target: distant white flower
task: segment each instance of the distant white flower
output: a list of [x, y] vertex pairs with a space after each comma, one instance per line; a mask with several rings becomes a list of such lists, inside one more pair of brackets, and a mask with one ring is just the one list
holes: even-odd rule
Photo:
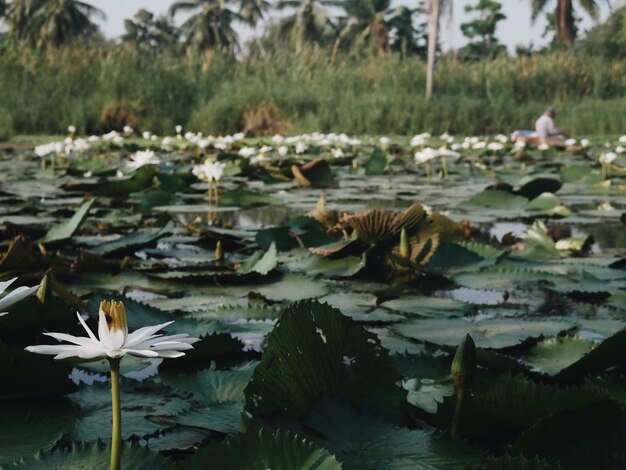
[[429, 133], [421, 133], [423, 134], [416, 135], [412, 138], [411, 143], [410, 142], [411, 147], [418, 147], [426, 145], [431, 136]]
[[496, 142], [492, 142], [487, 145], [488, 150], [496, 152], [500, 151], [504, 149], [504, 145], [501, 143]]
[[152, 150], [147, 150], [145, 151], [138, 151], [131, 155], [130, 160], [126, 163], [126, 167], [131, 169], [136, 170], [141, 167], [147, 165], [160, 165], [161, 161], [155, 154]]
[[280, 135], [277, 134], [272, 137], [272, 141], [277, 144], [279, 144], [283, 142], [284, 141], [284, 137]]
[[256, 148], [252, 147], [243, 147], [238, 151], [239, 156], [246, 158], [249, 158], [257, 154], [257, 152]]
[[600, 155], [599, 160], [600, 162], [605, 164], [608, 165], [612, 164], [617, 158], [617, 154], [612, 152], [607, 152], [609, 153], [602, 154]]
[[93, 176], [93, 172], [91, 170], [86, 172], [83, 175], [83, 177], [87, 178], [91, 178]]
[[334, 158], [340, 158], [344, 156], [344, 153], [342, 149], [340, 148], [333, 148], [331, 151], [332, 154]]
[[308, 146], [303, 142], [298, 142], [296, 145], [295, 150], [296, 154], [302, 154], [306, 152], [308, 148]]
[[626, 148], [622, 146], [618, 146], [615, 148], [615, 152], [620, 154], [625, 153], [626, 153]]
[[278, 149], [278, 154], [281, 156], [286, 156], [289, 152], [289, 150], [287, 146], [280, 146]]
[[168, 136], [163, 138], [161, 143], [161, 147], [166, 148], [170, 147], [174, 142], [174, 138]]
[[623, 144], [626, 144], [626, 135], [624, 135], [619, 138], [619, 142]]
[[[472, 143], [472, 149], [476, 150], [480, 150], [485, 148], [487, 147], [487, 143], [484, 141], [478, 141], [480, 142]], [[499, 144], [495, 144], [494, 142], [494, 145], [501, 145]]]
[[233, 134], [232, 138], [235, 140], [241, 140], [245, 138], [245, 134], [244, 132], [240, 132], [240, 133]]
[[266, 154], [272, 151], [273, 149], [273, 147], [271, 146], [265, 145], [259, 149], [259, 153], [264, 154]]
[[572, 138], [565, 140], [565, 145], [568, 146], [572, 146], [576, 145], [577, 141], [576, 139]]
[[[0, 316], [4, 315], [8, 312], [4, 312], [5, 309], [18, 302], [30, 295], [34, 293], [40, 286], [27, 287], [25, 286], [21, 286], [8, 293], [0, 299]], [[0, 283], [0, 295], [4, 294], [7, 288], [13, 284], [16, 281], [17, 277]]]
[[89, 336], [83, 337], [60, 333], [43, 333], [48, 336], [70, 344], [28, 346], [26, 350], [33, 353], [55, 355], [55, 359], [77, 358], [87, 361], [112, 358], [121, 358], [126, 355], [153, 358], [175, 358], [183, 356], [185, 350], [193, 349], [192, 344], [200, 340], [190, 337], [186, 334], [179, 334], [167, 336], [161, 336], [158, 332], [174, 322], [173, 321], [153, 326], [143, 327], [129, 334], [127, 324], [125, 309], [122, 302], [101, 302], [99, 311], [98, 338], [89, 328], [79, 313], [77, 313], [79, 321]]
[[589, 139], [581, 139], [580, 142], [581, 146], [584, 147], [585, 147], [589, 146], [590, 142]]
[[150, 140], [152, 136], [151, 132], [147, 131], [144, 131], [142, 134], [142, 138], [146, 140]]
[[516, 141], [515, 144], [515, 148], [520, 149], [524, 149], [526, 147], [526, 143], [523, 141]]
[[379, 139], [380, 144], [384, 146], [388, 145], [390, 143], [390, 139], [388, 137], [384, 137], [384, 136]]
[[537, 145], [537, 149], [541, 151], [545, 151], [550, 149], [550, 145], [546, 144], [547, 143], [543, 143], [538, 146]]
[[177, 135], [180, 135], [183, 129], [183, 126], [181, 125], [176, 125], [175, 127], [175, 131]]
[[124, 134], [128, 135], [132, 135], [134, 133], [134, 129], [130, 126], [127, 125], [123, 127], [123, 130]]
[[495, 137], [496, 138], [494, 139], [503, 144], [505, 144], [509, 141], [509, 137], [505, 136], [507, 135], [500, 134]]
[[73, 135], [74, 134], [75, 134], [77, 130], [76, 126], [72, 125], [69, 125], [67, 129], [68, 133]]
[[415, 153], [414, 156], [416, 164], [420, 164], [428, 162], [440, 156], [440, 152], [439, 151], [429, 147], [428, 147], [420, 151]]
[[608, 212], [615, 211], [615, 209], [608, 201], [599, 205], [597, 208], [600, 211], [604, 211]]
[[217, 162], [211, 162], [207, 160], [204, 164], [193, 166], [192, 173], [201, 180], [209, 182], [215, 181], [216, 182], [220, 180], [223, 174], [224, 169], [226, 165], [225, 163]]

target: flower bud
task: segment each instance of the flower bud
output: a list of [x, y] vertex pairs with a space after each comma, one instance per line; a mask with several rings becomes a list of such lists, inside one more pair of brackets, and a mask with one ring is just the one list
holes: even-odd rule
[[471, 336], [467, 334], [464, 339], [457, 348], [451, 367], [451, 373], [454, 383], [456, 389], [464, 389], [470, 386], [474, 377], [476, 366], [476, 346]]
[[403, 228], [401, 232], [400, 239], [400, 256], [405, 259], [409, 258], [410, 256], [410, 246], [407, 233], [405, 228]]

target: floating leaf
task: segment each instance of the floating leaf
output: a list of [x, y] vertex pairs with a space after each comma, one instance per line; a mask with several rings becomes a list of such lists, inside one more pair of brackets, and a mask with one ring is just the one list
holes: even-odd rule
[[71, 218], [52, 227], [50, 229], [42, 239], [38, 240], [38, 243], [49, 244], [65, 241], [72, 237], [84, 222], [95, 200], [94, 198], [82, 204], [75, 214]]
[[398, 378], [391, 360], [374, 335], [360, 328], [336, 309], [324, 304], [302, 301], [288, 307], [269, 337], [267, 346], [246, 390], [246, 409], [254, 414], [266, 414], [280, 411], [297, 418], [303, 418], [324, 394], [336, 395], [359, 407], [363, 407], [396, 421], [403, 415], [404, 394], [396, 384]]

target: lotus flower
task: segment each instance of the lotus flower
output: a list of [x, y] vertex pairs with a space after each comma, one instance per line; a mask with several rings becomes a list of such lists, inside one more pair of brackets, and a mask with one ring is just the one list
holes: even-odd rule
[[28, 346], [26, 350], [35, 353], [42, 354], [55, 355], [55, 359], [77, 358], [86, 361], [102, 359], [118, 359], [128, 354], [133, 356], [155, 358], [176, 358], [185, 355], [182, 351], [192, 349], [192, 345], [199, 339], [190, 337], [186, 334], [181, 334], [166, 336], [161, 336], [158, 332], [174, 321], [152, 326], [143, 327], [129, 334], [127, 325], [125, 309], [122, 302], [101, 302], [99, 312], [98, 335], [97, 338], [78, 313], [76, 314], [88, 337], [76, 336], [60, 333], [43, 333], [48, 336], [71, 344]]
[[148, 165], [159, 165], [161, 161], [155, 154], [153, 151], [148, 150], [146, 151], [138, 151], [132, 155], [126, 165], [130, 169], [136, 170], [143, 166]]
[[211, 162], [208, 160], [203, 164], [194, 166], [192, 173], [196, 176], [201, 180], [209, 182], [215, 181], [216, 182], [220, 180], [223, 174], [223, 171], [226, 165], [220, 162]]
[[[10, 292], [1, 299], [0, 300], [0, 316], [4, 315], [8, 312], [3, 312], [3, 310], [16, 303], [28, 296], [34, 293], [40, 286], [35, 286], [31, 287], [21, 286]], [[0, 294], [3, 294], [6, 290], [17, 278], [12, 279], [7, 281], [0, 282]]]

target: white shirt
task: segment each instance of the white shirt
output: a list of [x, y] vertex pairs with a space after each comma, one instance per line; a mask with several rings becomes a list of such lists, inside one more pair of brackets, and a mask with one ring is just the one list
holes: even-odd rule
[[549, 115], [544, 114], [535, 122], [535, 128], [537, 136], [543, 138], [559, 135], [561, 132], [556, 126], [554, 121]]

